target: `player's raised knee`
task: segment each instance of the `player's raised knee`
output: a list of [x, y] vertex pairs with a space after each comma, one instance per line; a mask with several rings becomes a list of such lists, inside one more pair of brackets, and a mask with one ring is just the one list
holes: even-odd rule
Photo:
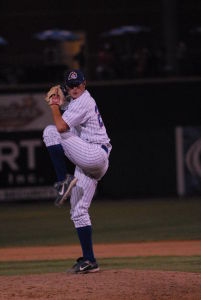
[[43, 134], [43, 140], [46, 145], [46, 146], [50, 146], [53, 145], [58, 144], [60, 143], [60, 139], [61, 139], [59, 134], [56, 128], [57, 127], [53, 125], [49, 125], [44, 129]]

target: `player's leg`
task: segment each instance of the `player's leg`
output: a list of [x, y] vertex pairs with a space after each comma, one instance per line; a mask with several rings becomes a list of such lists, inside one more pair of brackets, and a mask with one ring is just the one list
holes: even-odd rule
[[65, 156], [64, 151], [61, 145], [61, 139], [60, 135], [56, 129], [57, 128], [53, 125], [48, 125], [44, 130], [43, 135], [43, 139], [47, 148], [56, 173], [57, 179], [58, 182], [64, 180], [66, 176], [67, 172], [66, 160]]
[[94, 144], [86, 142], [79, 137], [70, 132], [66, 132], [68, 133], [61, 134], [61, 143], [63, 147], [64, 151], [66, 155], [75, 165], [80, 167], [88, 175], [98, 180], [102, 178], [107, 170], [108, 166], [108, 155], [105, 150], [102, 149], [101, 145], [97, 144]]
[[83, 171], [77, 166], [75, 170], [75, 175], [78, 179], [77, 185], [73, 189], [70, 201], [71, 205], [71, 218], [74, 223], [79, 239], [81, 246], [82, 250], [83, 258], [78, 261], [74, 266], [71, 271], [77, 273], [97, 272], [99, 269], [97, 262], [94, 255], [93, 245], [92, 238], [92, 226], [90, 218], [88, 211], [96, 189], [97, 184], [97, 180], [96, 180], [85, 175]]
[[[98, 180], [100, 180], [107, 170], [108, 166], [108, 155], [105, 150], [102, 149], [100, 145], [88, 143], [79, 138], [74, 132], [70, 131], [65, 133], [59, 134], [55, 126], [50, 125], [46, 128], [43, 135], [44, 141], [48, 149], [51, 158], [55, 168], [60, 175], [63, 167], [63, 175], [66, 172], [63, 151], [68, 158], [76, 165], [83, 169], [86, 174]], [[76, 178], [71, 176], [59, 183], [57, 187], [58, 191], [58, 196], [55, 204], [59, 206], [63, 204], [66, 199], [72, 188], [76, 183]], [[67, 188], [70, 187], [70, 190]]]
[[100, 145], [88, 143], [84, 141], [73, 132], [69, 131], [65, 133], [60, 134], [54, 125], [50, 125], [45, 128], [43, 135], [43, 139], [46, 146], [50, 155], [52, 161], [59, 181], [64, 178], [67, 171], [66, 164], [65, 155], [76, 165], [77, 165], [82, 169], [88, 174], [97, 179], [100, 179], [105, 173], [108, 167], [108, 154], [102, 149]]
[[45, 129], [43, 133], [43, 139], [48, 151], [55, 170], [57, 178], [57, 182], [55, 185], [58, 194], [55, 203], [55, 205], [60, 206], [65, 199], [70, 193], [74, 185], [76, 184], [77, 180], [74, 176], [70, 175], [67, 171], [66, 158], [63, 148], [61, 144], [61, 137], [57, 130], [55, 126], [51, 125], [50, 125], [45, 128]]

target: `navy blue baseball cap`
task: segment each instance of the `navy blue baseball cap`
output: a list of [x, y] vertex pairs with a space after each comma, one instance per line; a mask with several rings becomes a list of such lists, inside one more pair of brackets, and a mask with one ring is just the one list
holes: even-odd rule
[[68, 71], [65, 76], [65, 82], [66, 86], [70, 87], [74, 87], [78, 86], [85, 81], [85, 77], [81, 70], [77, 69], [73, 69], [75, 70]]

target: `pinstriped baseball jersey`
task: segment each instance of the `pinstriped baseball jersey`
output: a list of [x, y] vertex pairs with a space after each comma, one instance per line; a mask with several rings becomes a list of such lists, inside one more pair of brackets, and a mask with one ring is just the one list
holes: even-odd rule
[[79, 133], [81, 139], [90, 143], [103, 144], [108, 144], [110, 141], [106, 132], [104, 124], [95, 101], [86, 89], [83, 94], [78, 98], [74, 100], [72, 99], [67, 106], [65, 111], [62, 116], [64, 120], [70, 127], [74, 127]]
[[[79, 98], [71, 99], [65, 108], [62, 116], [63, 120], [67, 123], [70, 129], [63, 133], [59, 133], [54, 125], [50, 125], [45, 128], [43, 135], [44, 141], [47, 147], [54, 145], [61, 144], [65, 154], [75, 165], [75, 176], [78, 180], [76, 186], [72, 189], [72, 193], [70, 201], [71, 205], [71, 216], [76, 228], [91, 225], [91, 222], [88, 210], [94, 195], [98, 181], [103, 177], [107, 170], [109, 165], [108, 157], [109, 157], [112, 147], [103, 122], [95, 101], [86, 89]], [[106, 146], [106, 150], [102, 148], [102, 145]]]

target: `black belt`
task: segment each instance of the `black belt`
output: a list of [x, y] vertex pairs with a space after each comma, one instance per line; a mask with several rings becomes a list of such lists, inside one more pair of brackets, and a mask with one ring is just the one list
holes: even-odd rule
[[105, 150], [108, 155], [108, 149], [105, 145], [101, 145], [101, 148]]

